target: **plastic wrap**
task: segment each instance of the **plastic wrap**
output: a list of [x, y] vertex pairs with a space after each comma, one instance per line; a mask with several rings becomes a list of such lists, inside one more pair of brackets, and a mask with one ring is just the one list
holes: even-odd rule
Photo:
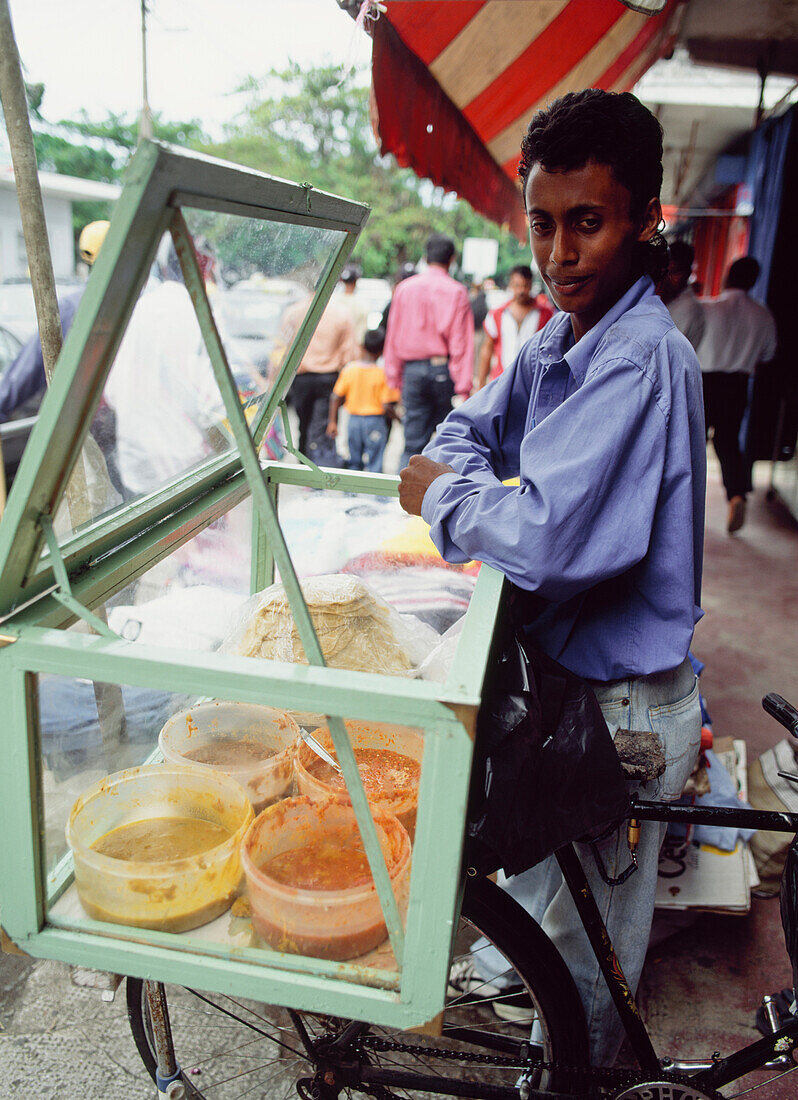
[[[373, 588], [354, 576], [342, 574], [326, 574], [302, 580], [301, 585], [327, 666], [375, 673], [413, 677], [439, 641], [438, 633], [411, 617], [402, 616], [388, 605]], [[225, 652], [292, 663], [308, 663], [283, 584], [275, 584], [251, 597], [245, 604], [222, 647]]]

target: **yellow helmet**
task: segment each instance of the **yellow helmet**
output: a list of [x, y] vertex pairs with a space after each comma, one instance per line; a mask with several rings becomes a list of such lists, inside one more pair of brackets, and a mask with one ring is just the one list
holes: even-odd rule
[[110, 223], [106, 220], [99, 220], [87, 224], [80, 233], [78, 248], [80, 256], [87, 264], [92, 265], [95, 261], [106, 236]]

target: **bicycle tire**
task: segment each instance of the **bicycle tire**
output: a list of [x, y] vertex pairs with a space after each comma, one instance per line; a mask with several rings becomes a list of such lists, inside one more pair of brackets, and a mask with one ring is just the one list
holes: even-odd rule
[[[575, 984], [557, 949], [534, 920], [508, 895], [488, 879], [470, 879], [464, 895], [462, 918], [472, 935], [477, 932], [495, 946], [520, 977], [534, 1003], [544, 1036], [543, 1059], [585, 1071], [589, 1065], [588, 1040], [583, 1008]], [[285, 1057], [279, 1044], [288, 1045], [295, 1055], [301, 1043], [293, 1026], [277, 1024], [262, 1013], [285, 1012], [260, 1005], [260, 1016], [247, 1006], [252, 1002], [235, 1002], [231, 998], [174, 989], [170, 1014], [177, 1059], [183, 1066], [183, 1079], [190, 1100], [209, 1100], [238, 1094], [216, 1091], [237, 1076], [206, 1084], [204, 1059], [185, 1060], [180, 1046], [188, 1033], [197, 1045], [202, 1028], [175, 1018], [175, 998], [179, 1000], [178, 1015], [186, 1009], [186, 994], [205, 1005], [200, 1014], [208, 1016], [208, 1007], [216, 1010], [224, 1021], [232, 1003], [237, 1006], [236, 1019], [256, 1035], [265, 1035], [264, 1026], [267, 1022], [284, 1037], [270, 1040], [278, 1045], [277, 1055], [259, 1069], [268, 1069]], [[139, 979], [127, 978], [128, 1019], [136, 1048], [149, 1075], [155, 1080], [156, 1063], [148, 1025], [143, 982]], [[530, 1031], [502, 1023], [481, 1003], [477, 1009], [465, 1001], [451, 1005], [459, 1014], [480, 1015], [479, 1026], [467, 1028], [479, 1038], [480, 1028], [495, 1029], [483, 1032], [487, 1043], [501, 1041], [521, 1046]], [[438, 1040], [399, 1032], [403, 1040], [428, 1042], [427, 1059], [435, 1061], [435, 1050], [451, 1049]], [[569, 1076], [547, 1074], [535, 1086], [567, 1092]], [[306, 1058], [304, 1073], [295, 1076], [313, 1076], [314, 1065]], [[512, 1038], [495, 1039], [499, 1026], [505, 1026]], [[435, 1095], [432, 1090], [406, 1092], [405, 1085], [399, 1091], [407, 1095]], [[309, 1014], [300, 1014], [306, 1026], [320, 1017]], [[505, 1072], [505, 1080], [517, 1080], [518, 1069]], [[483, 1012], [492, 1017], [490, 1026], [480, 1022]], [[385, 1028], [373, 1028], [371, 1034], [384, 1036]], [[242, 1020], [237, 1013], [252, 1014], [253, 1020]], [[465, 1042], [462, 1049], [477, 1050], [476, 1045]], [[219, 1052], [218, 1059], [228, 1058], [227, 1052]], [[202, 1080], [193, 1076], [199, 1069]], [[256, 1095], [277, 1095], [271, 1091]], [[445, 1037], [446, 1044], [456, 1041]], [[258, 1038], [248, 1041], [257, 1045]], [[291, 1044], [284, 1036], [291, 1035]]]

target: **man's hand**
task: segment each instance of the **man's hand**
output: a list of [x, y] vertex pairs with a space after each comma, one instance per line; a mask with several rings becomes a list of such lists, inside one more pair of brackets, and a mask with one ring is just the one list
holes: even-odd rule
[[422, 455], [412, 455], [407, 466], [400, 473], [399, 500], [401, 506], [408, 514], [421, 516], [421, 507], [424, 496], [430, 484], [438, 477], [446, 473], [455, 472], [451, 466], [436, 462]]

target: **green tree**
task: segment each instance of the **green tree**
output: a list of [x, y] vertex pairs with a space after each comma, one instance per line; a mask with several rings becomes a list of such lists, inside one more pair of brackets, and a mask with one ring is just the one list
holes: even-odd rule
[[481, 217], [466, 203], [417, 178], [412, 171], [399, 168], [393, 157], [380, 157], [369, 120], [369, 92], [360, 74], [331, 63], [304, 71], [292, 62], [285, 70], [272, 70], [262, 82], [251, 77], [240, 90], [248, 94], [247, 105], [235, 122], [227, 126], [223, 139], [204, 148], [213, 154], [292, 180], [312, 182], [316, 187], [369, 203], [373, 211], [359, 239], [354, 257], [368, 276], [391, 275], [403, 261], [417, 262], [423, 255], [426, 240], [432, 232], [447, 233], [460, 243], [467, 236], [492, 237], [500, 241], [500, 270], [508, 270], [515, 263], [529, 261], [529, 252], [511, 234]]

